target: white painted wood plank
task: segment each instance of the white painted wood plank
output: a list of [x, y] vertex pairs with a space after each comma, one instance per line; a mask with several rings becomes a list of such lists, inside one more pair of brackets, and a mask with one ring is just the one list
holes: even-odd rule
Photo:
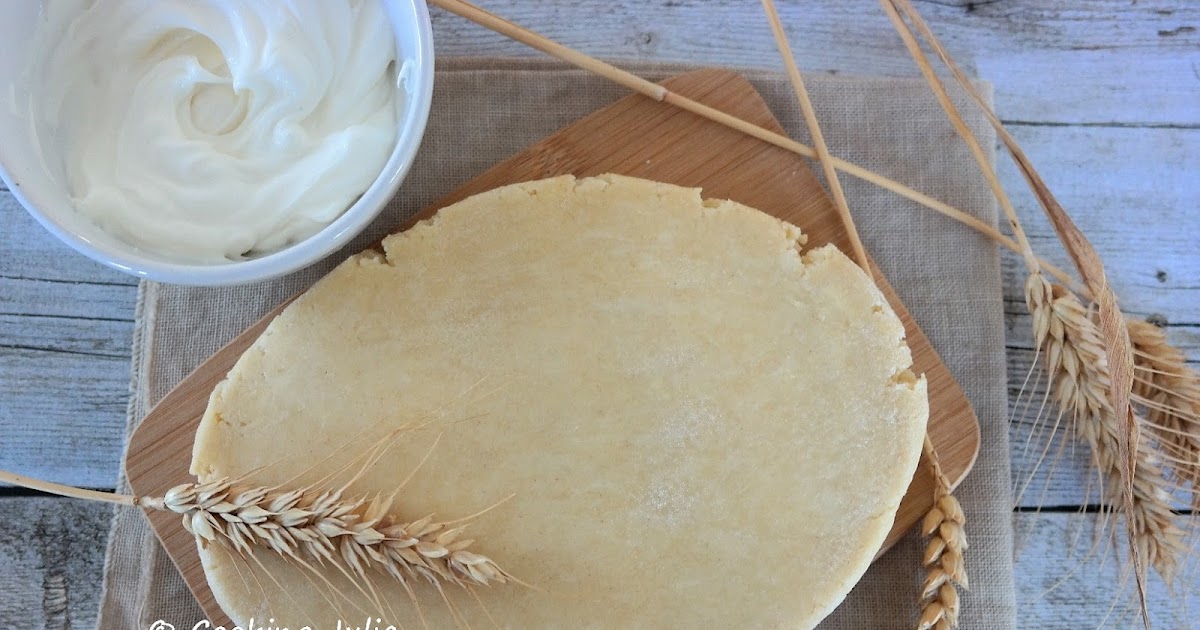
[[[995, 84], [997, 109], [1006, 119], [1035, 122], [1200, 126], [1200, 31], [1200, 4], [1165, 0], [1133, 2], [1122, 0], [1011, 0], [1003, 2], [918, 2], [919, 9], [959, 62]], [[522, 0], [490, 0], [482, 5], [497, 14], [595, 56], [643, 60], [686, 61], [712, 65], [779, 68], [778, 55], [756, 2], [681, 0], [658, 2], [579, 0], [529, 3]], [[777, 1], [802, 70], [915, 77], [916, 69], [875, 1], [826, 2], [822, 0]], [[536, 54], [523, 46], [439, 10], [432, 11], [438, 55], [508, 56]]]
[[0, 423], [4, 437], [0, 458], [0, 468], [87, 487], [111, 487], [115, 482], [123, 440], [133, 322], [79, 318], [0, 315]]
[[0, 350], [26, 350], [108, 358], [128, 359], [131, 352], [132, 321], [128, 319], [117, 320], [63, 317], [51, 317], [31, 315], [23, 316], [0, 314]]
[[135, 279], [105, 268], [62, 245], [28, 216], [7, 191], [0, 196], [0, 287], [0, 436], [0, 467], [61, 482], [90, 487], [110, 487], [115, 484], [123, 442], [136, 285]]
[[88, 282], [101, 284], [136, 285], [136, 279], [93, 262], [69, 248], [41, 227], [19, 204], [10, 192], [0, 192], [0, 278], [24, 278], [76, 282]]
[[136, 284], [133, 279], [104, 268], [61, 245], [18, 207], [9, 193], [0, 193], [0, 221], [8, 228], [0, 232], [0, 433], [4, 447], [0, 449], [0, 467], [57, 481], [91, 487], [110, 487], [115, 484], [123, 441]]
[[1003, 54], [976, 54], [976, 75], [996, 85], [995, 100], [999, 114], [1011, 122], [1089, 123], [1197, 128], [1200, 123], [1200, 108], [1196, 104], [1200, 97], [1200, 55], [1195, 51], [1200, 45], [1188, 32], [1190, 48], [1149, 48], [1117, 46], [1092, 50], [1088, 46], [1101, 46], [1088, 40], [1077, 43], [1075, 49], [1028, 50], [1014, 40], [990, 42], [1006, 49]]
[[0, 277], [0, 313], [15, 316], [38, 316], [54, 318], [69, 318], [89, 320], [132, 321], [133, 307], [136, 301], [137, 285], [115, 284], [108, 285], [86, 282]]
[[50, 630], [95, 628], [101, 586], [104, 549], [112, 512], [111, 506], [65, 499], [0, 497], [0, 591], [0, 628], [43, 628]]
[[[1107, 539], [1102, 539], [1100, 549], [1091, 551], [1098, 532], [1110, 530], [1096, 514], [1058, 513], [1019, 513], [1014, 515], [1016, 596], [1019, 627], [1043, 630], [1074, 630], [1086, 628], [1141, 628], [1140, 615], [1132, 598], [1133, 589], [1131, 581], [1127, 581], [1123, 597], [1118, 591], [1124, 577], [1108, 548]], [[1148, 590], [1148, 602], [1155, 628], [1195, 628], [1196, 613], [1194, 602], [1189, 609], [1187, 599], [1174, 597], [1157, 576], [1151, 576]], [[1189, 572], [1182, 575], [1175, 586], [1179, 595], [1200, 595], [1200, 581], [1193, 562]], [[964, 596], [963, 606], [971, 606], [969, 593]]]
[[[1108, 266], [1110, 280], [1124, 307], [1131, 312], [1164, 315], [1169, 322], [1200, 325], [1200, 214], [1195, 211], [1200, 192], [1200, 129], [1163, 129], [1015, 127], [1013, 133], [1058, 198], [1088, 236]], [[1070, 264], [1033, 196], [1023, 188], [1020, 176], [1007, 160], [1000, 160], [1000, 173], [1039, 254], [1064, 267]], [[1011, 297], [1023, 290], [1024, 269], [1008, 264], [1004, 284]]]
[[64, 483], [88, 487], [110, 488], [115, 486], [123, 444], [130, 359], [40, 351], [0, 350], [0, 433], [3, 437], [0, 453], [0, 468]]

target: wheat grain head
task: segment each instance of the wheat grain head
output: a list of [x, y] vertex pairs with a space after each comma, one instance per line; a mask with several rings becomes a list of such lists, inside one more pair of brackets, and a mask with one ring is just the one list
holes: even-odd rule
[[965, 570], [964, 553], [968, 546], [964, 530], [965, 516], [958, 501], [945, 486], [939, 483], [934, 507], [927, 513], [922, 523], [922, 534], [929, 538], [923, 557], [926, 574], [921, 595], [922, 610], [917, 625], [918, 630], [957, 628], [960, 608], [958, 587], [968, 589], [968, 578]]
[[428, 516], [412, 522], [401, 522], [389, 514], [390, 501], [362, 497], [346, 498], [342, 490], [287, 490], [258, 486], [238, 486], [226, 478], [209, 482], [183, 484], [173, 488], [160, 498], [138, 498], [141, 507], [180, 513], [185, 528], [204, 543], [225, 544], [241, 555], [250, 555], [264, 547], [288, 560], [336, 565], [365, 580], [370, 570], [380, 571], [407, 585], [409, 578], [422, 578], [439, 590], [445, 583], [465, 587], [509, 582], [513, 578], [488, 557], [467, 550], [475, 541], [461, 537], [466, 526], [451, 527]]
[[1135, 355], [1135, 378], [1133, 394], [1146, 410], [1147, 427], [1166, 451], [1168, 466], [1175, 481], [1185, 489], [1190, 485], [1191, 501], [1194, 508], [1200, 509], [1200, 375], [1187, 365], [1185, 355], [1166, 341], [1166, 336], [1159, 327], [1144, 321], [1126, 320]]
[[[1130, 548], [1167, 581], [1171, 581], [1186, 549], [1183, 532], [1178, 526], [1170, 505], [1169, 482], [1154, 439], [1135, 440], [1136, 465], [1132, 470], [1132, 502], [1120, 491], [1128, 480], [1119, 460], [1118, 422], [1107, 394], [1111, 384], [1103, 342], [1092, 312], [1070, 291], [1059, 285], [1053, 285], [1038, 273], [1029, 276], [1026, 286], [1026, 301], [1033, 318], [1035, 342], [1045, 361], [1053, 392], [1062, 409], [1072, 420], [1074, 431], [1091, 449], [1094, 464], [1109, 482], [1105, 484], [1105, 499], [1123, 514], [1130, 524]], [[1137, 426], [1146, 426], [1145, 418], [1135, 415]]]

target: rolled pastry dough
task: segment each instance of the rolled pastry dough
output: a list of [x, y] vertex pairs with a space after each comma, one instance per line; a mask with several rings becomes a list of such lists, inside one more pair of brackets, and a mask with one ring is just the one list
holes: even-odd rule
[[[253, 477], [259, 484], [314, 479], [341, 466], [397, 425], [416, 425], [353, 488], [362, 493], [391, 492], [430, 454], [399, 495], [395, 510], [411, 521], [431, 513], [450, 521], [509, 499], [476, 519], [468, 530], [477, 550], [537, 589], [508, 584], [466, 591], [448, 586], [449, 601], [473, 628], [493, 627], [482, 607], [505, 628], [808, 628], [832, 611], [866, 569], [885, 537], [917, 463], [928, 413], [925, 380], [912, 374], [901, 322], [866, 275], [831, 245], [802, 253], [800, 229], [732, 201], [701, 200], [700, 191], [609, 174], [584, 180], [567, 176], [508, 186], [469, 198], [339, 266], [278, 316], [216, 389], [197, 433], [192, 468], [203, 481], [268, 466]], [[217, 601], [237, 622], [321, 628], [372, 623], [418, 628], [422, 623], [406, 593], [381, 573], [372, 585], [388, 604], [380, 611], [333, 569], [319, 580], [265, 552], [248, 561], [212, 544], [200, 552]], [[417, 604], [430, 628], [456, 627], [437, 591], [419, 585]]]

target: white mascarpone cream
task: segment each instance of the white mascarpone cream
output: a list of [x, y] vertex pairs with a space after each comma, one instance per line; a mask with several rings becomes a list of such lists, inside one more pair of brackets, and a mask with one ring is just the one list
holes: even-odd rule
[[253, 257], [307, 238], [332, 222], [376, 180], [395, 145], [398, 108], [396, 50], [390, 25], [380, 0], [66, 0], [51, 0], [35, 42], [39, 48], [31, 92], [36, 134], [48, 167], [62, 177], [77, 208], [106, 230], [148, 252], [182, 262], [218, 263]]

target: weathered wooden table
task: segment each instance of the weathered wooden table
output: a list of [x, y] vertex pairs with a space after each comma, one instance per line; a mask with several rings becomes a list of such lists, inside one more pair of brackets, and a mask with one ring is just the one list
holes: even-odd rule
[[[1108, 263], [1110, 278], [1129, 313], [1156, 317], [1195, 363], [1200, 361], [1200, 46], [1200, 2], [1160, 0], [934, 0], [917, 4], [961, 63], [994, 86], [998, 112]], [[112, 488], [118, 473], [127, 394], [136, 281], [76, 255], [37, 226], [5, 189], [0, 192], [0, 468], [92, 488]], [[750, 67], [779, 68], [778, 56], [756, 1], [488, 0], [488, 9], [596, 56]], [[0, 628], [84, 628], [94, 626], [110, 509], [0, 486]], [[1065, 458], [1049, 491], [1028, 496], [1015, 510], [1017, 594], [1023, 628], [1097, 627], [1110, 611], [1113, 562], [1076, 572], [1047, 594], [1065, 571], [1060, 551], [1074, 531], [1095, 518], [1080, 459]], [[801, 67], [810, 72], [915, 76], [915, 69], [875, 2], [779, 1]], [[433, 19], [438, 55], [523, 56], [535, 54], [515, 43], [435, 9]], [[1030, 324], [1021, 293], [1022, 272], [1015, 257], [1005, 256], [1010, 391], [1016, 396], [1031, 361]], [[1066, 264], [1029, 194], [1015, 195], [1035, 245], [1057, 263]], [[1027, 477], [1031, 459], [1019, 454], [1027, 428], [1019, 417], [1013, 423], [1015, 479]], [[1016, 171], [1005, 164], [1001, 172], [1010, 191], [1022, 190]], [[1155, 601], [1166, 601], [1161, 588], [1153, 590]]]

